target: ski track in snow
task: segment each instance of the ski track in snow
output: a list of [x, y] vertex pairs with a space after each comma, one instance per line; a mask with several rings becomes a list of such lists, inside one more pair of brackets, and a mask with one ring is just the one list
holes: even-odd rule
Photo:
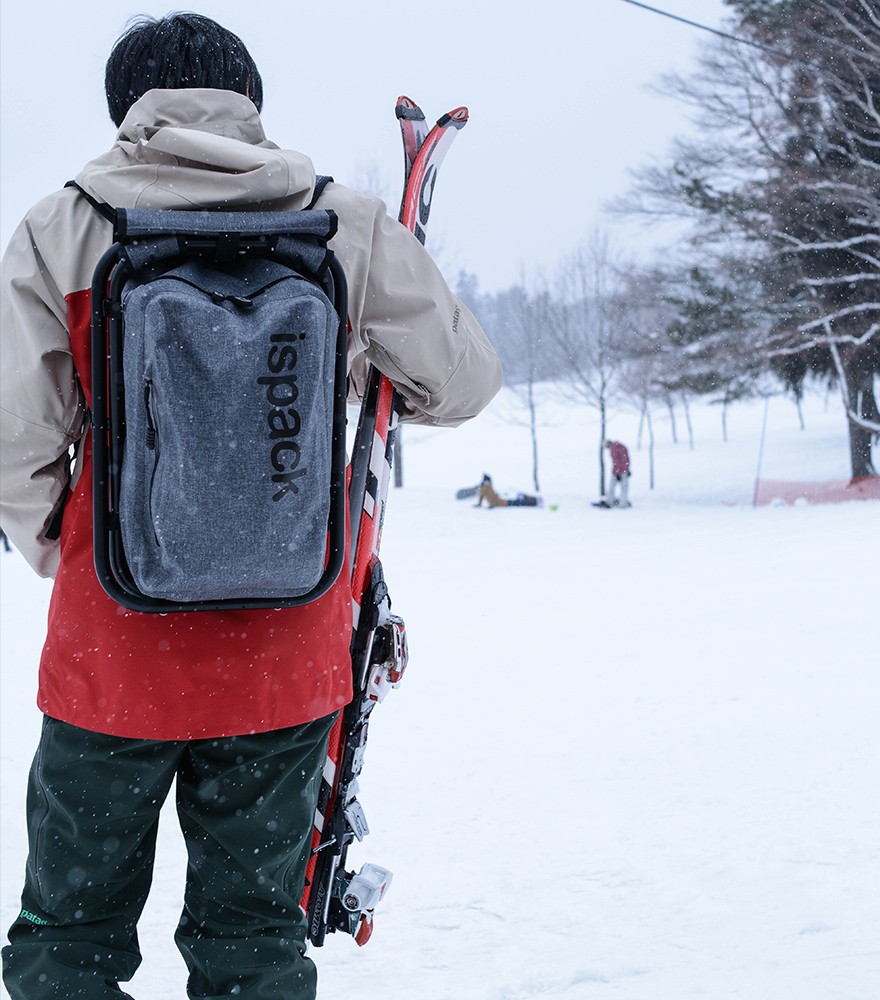
[[[694, 405], [695, 449], [689, 449], [683, 418], [674, 445], [668, 419], [656, 419], [656, 490], [648, 491], [647, 444], [637, 449], [637, 416], [615, 415], [610, 432], [630, 445], [634, 464], [631, 511], [594, 511], [598, 430], [592, 412], [557, 400], [541, 407], [541, 482], [551, 509], [476, 510], [453, 493], [488, 472], [501, 492], [530, 491], [530, 440], [512, 396], [505, 391], [482, 418], [455, 431], [404, 428], [405, 489], [392, 494], [382, 554], [395, 610], [407, 620], [412, 660], [402, 686], [375, 713], [361, 786], [372, 834], [349, 858], [388, 865], [395, 876], [366, 949], [336, 934], [317, 952], [322, 1000], [346, 996], [408, 1000], [873, 1000], [880, 995], [880, 897], [877, 579], [880, 550], [880, 503], [750, 509], [764, 404], [740, 404], [728, 413], [730, 440], [723, 443], [718, 409]], [[33, 703], [49, 589], [14, 555], [0, 559], [2, 593], [2, 923], [14, 919], [24, 860], [24, 784], [41, 722]], [[172, 943], [187, 862], [172, 806], [163, 812], [154, 885], [139, 931], [145, 961], [127, 991], [140, 1000], [182, 1000], [186, 970]], [[762, 474], [769, 479], [845, 479], [847, 454], [844, 425], [836, 399], [808, 398], [803, 432], [790, 402], [771, 399]]]

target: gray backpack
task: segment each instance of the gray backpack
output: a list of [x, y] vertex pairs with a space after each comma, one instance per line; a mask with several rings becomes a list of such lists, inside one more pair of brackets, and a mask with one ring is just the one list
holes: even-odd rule
[[290, 606], [306, 603], [326, 592], [339, 575], [345, 554], [346, 286], [342, 269], [326, 245], [337, 229], [335, 213], [319, 210], [284, 213], [132, 210], [116, 209], [114, 243], [96, 267], [92, 289], [92, 411], [95, 562], [102, 586], [115, 601], [134, 610], [156, 612]]

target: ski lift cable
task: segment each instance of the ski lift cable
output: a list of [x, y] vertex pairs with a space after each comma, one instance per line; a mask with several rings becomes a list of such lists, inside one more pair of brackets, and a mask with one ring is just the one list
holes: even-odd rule
[[710, 26], [672, 13], [636, 0], [621, 0], [623, 2], [670, 19], [735, 42], [757, 48], [772, 54], [787, 58], [791, 57], [786, 53], [758, 42], [735, 35]]
[[621, 0], [623, 2], [717, 36], [734, 42], [738, 44], [749, 46], [781, 58], [791, 63], [795, 63], [826, 72], [846, 82], [858, 84], [862, 82], [838, 72], [831, 67], [823, 66], [794, 57], [789, 53], [777, 48], [763, 44], [681, 16], [636, 0]]

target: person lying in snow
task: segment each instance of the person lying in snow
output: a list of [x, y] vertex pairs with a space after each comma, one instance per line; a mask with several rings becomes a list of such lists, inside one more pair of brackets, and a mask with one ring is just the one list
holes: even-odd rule
[[475, 507], [481, 507], [485, 499], [489, 508], [519, 506], [535, 507], [540, 505], [540, 498], [535, 496], [525, 494], [520, 492], [515, 498], [509, 499], [503, 497], [494, 490], [491, 478], [485, 473], [478, 489], [478, 501]]

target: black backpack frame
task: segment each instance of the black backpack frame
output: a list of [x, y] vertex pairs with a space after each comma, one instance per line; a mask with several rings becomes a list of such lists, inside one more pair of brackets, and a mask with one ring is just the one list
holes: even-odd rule
[[[96, 266], [91, 290], [93, 494], [94, 551], [96, 572], [103, 588], [113, 600], [132, 611], [161, 613], [186, 611], [292, 607], [309, 603], [327, 592], [340, 575], [345, 553], [347, 334], [347, 286], [341, 265], [325, 244], [336, 229], [335, 213], [325, 211], [278, 213], [235, 213], [237, 230], [228, 225], [231, 213], [173, 211], [148, 213], [168, 219], [166, 228], [145, 234], [138, 224], [137, 210], [111, 209], [87, 199], [114, 224], [114, 241]], [[336, 341], [331, 442], [330, 510], [327, 528], [327, 558], [324, 571], [314, 588], [301, 596], [227, 598], [182, 602], [148, 596], [139, 589], [130, 572], [122, 542], [119, 513], [120, 482], [125, 435], [125, 387], [122, 375], [123, 317], [121, 294], [125, 283], [141, 268], [171, 265], [196, 256], [223, 263], [243, 254], [279, 260], [322, 288], [339, 318]], [[219, 224], [215, 231], [187, 232], [187, 218], [215, 215]], [[302, 231], [303, 216], [327, 216], [327, 232], [319, 236]], [[161, 247], [151, 253], [143, 248], [151, 241]]]

